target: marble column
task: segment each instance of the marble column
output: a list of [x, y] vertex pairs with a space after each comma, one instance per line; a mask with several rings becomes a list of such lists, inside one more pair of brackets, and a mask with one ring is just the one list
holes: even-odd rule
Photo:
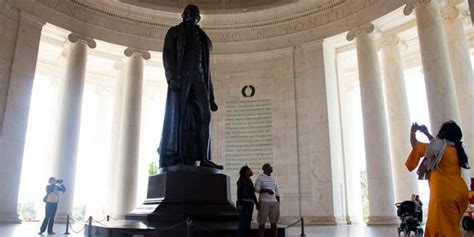
[[[92, 136], [89, 140], [89, 145], [92, 149], [87, 152], [88, 157], [81, 156], [80, 160], [84, 158], [89, 161], [87, 165], [92, 166], [94, 165], [109, 168], [109, 164], [110, 164], [106, 158], [109, 157], [110, 136], [108, 128], [110, 127], [110, 121], [114, 115], [111, 112], [111, 105], [112, 91], [108, 84], [105, 84], [108, 80], [100, 80], [104, 78], [94, 78], [95, 86], [94, 84], [95, 98], [95, 110], [94, 131]], [[89, 215], [99, 218], [108, 214], [108, 212], [104, 212], [103, 208], [110, 202], [110, 195], [104, 195], [103, 189], [107, 190], [110, 186], [106, 177], [106, 170], [101, 170], [100, 175], [101, 177], [94, 180], [94, 185], [90, 185], [87, 183], [82, 183], [86, 177], [82, 176], [79, 176], [81, 180], [77, 180], [77, 185], [88, 185], [87, 191], [91, 193], [102, 193], [99, 195], [88, 195], [86, 203], [86, 210]]]
[[33, 87], [33, 82], [35, 74], [38, 51], [42, 28], [45, 22], [27, 13], [23, 12], [19, 13], [13, 10], [8, 13], [15, 17], [6, 19], [3, 26], [16, 30], [2, 38], [2, 44], [0, 47], [0, 81], [8, 84], [0, 83], [0, 186], [4, 192], [0, 196], [0, 222], [11, 222], [18, 223], [20, 220], [17, 211], [18, 198], [24, 150], [30, 105], [31, 92]]
[[392, 169], [394, 177], [395, 197], [395, 202], [400, 202], [409, 199], [412, 193], [418, 194], [418, 190], [417, 177], [415, 172], [408, 172], [404, 164], [407, 153], [411, 148], [407, 137], [411, 124], [406, 90], [399, 46], [400, 41], [396, 35], [386, 35], [382, 38], [381, 47], [384, 71], [384, 84], [389, 134], [392, 162]]
[[[469, 49], [463, 24], [463, 17], [455, 6], [455, 4], [464, 2], [460, 0], [451, 1], [451, 5], [442, 12], [444, 28], [446, 33], [447, 44], [455, 85], [461, 120], [461, 124], [463, 132], [463, 138], [467, 154], [471, 158], [470, 161], [471, 167], [474, 163], [474, 91], [472, 66]], [[474, 169], [470, 169], [471, 176], [474, 176]]]
[[109, 154], [108, 165], [108, 187], [107, 194], [108, 200], [106, 207], [106, 213], [108, 214], [115, 213], [114, 208], [118, 199], [116, 195], [116, 189], [117, 185], [115, 175], [117, 168], [117, 161], [119, 144], [119, 140], [121, 123], [123, 100], [123, 94], [125, 75], [125, 64], [122, 59], [113, 64], [116, 71], [116, 79], [114, 97], [113, 114], [111, 130]]
[[432, 133], [436, 134], [442, 124], [449, 119], [460, 123], [459, 111], [455, 88], [444, 31], [442, 26], [440, 13], [438, 4], [428, 0], [409, 0], [404, 9], [405, 16], [415, 11], [416, 21], [420, 47], [427, 97]]
[[324, 68], [327, 99], [327, 103], [330, 147], [332, 176], [331, 178], [332, 182], [334, 213], [337, 223], [349, 223], [351, 222], [348, 210], [347, 195], [347, 186], [345, 172], [345, 160], [343, 146], [343, 135], [341, 119], [340, 100], [338, 91], [337, 64], [337, 55], [335, 47], [329, 42], [325, 41], [323, 44], [323, 52]]
[[360, 181], [361, 181], [360, 172], [360, 165], [357, 160], [360, 152], [353, 149], [358, 145], [354, 145], [352, 140], [358, 139], [354, 136], [356, 127], [353, 126], [355, 118], [351, 115], [354, 114], [351, 110], [356, 110], [352, 104], [352, 98], [351, 94], [361, 93], [354, 91], [356, 88], [354, 77], [349, 76], [344, 71], [344, 62], [350, 52], [346, 51], [337, 54], [336, 62], [337, 64], [337, 81], [336, 81], [338, 89], [337, 95], [339, 99], [340, 121], [342, 141], [341, 142], [343, 153], [343, 163], [344, 169], [343, 171], [345, 183], [345, 198], [344, 202], [346, 207], [346, 220], [352, 224], [359, 224], [363, 223], [362, 197]]
[[113, 215], [121, 218], [136, 207], [136, 201], [139, 155], [139, 146], [140, 130], [141, 114], [142, 92], [144, 61], [150, 59], [151, 55], [148, 51], [132, 48], [127, 48], [124, 53], [128, 58], [126, 65], [126, 75], [124, 83], [123, 99], [120, 130], [116, 176], [117, 187], [116, 194], [118, 198], [115, 206]]
[[356, 39], [357, 54], [359, 74], [364, 133], [367, 170], [368, 193], [369, 205], [369, 219], [367, 224], [371, 225], [384, 224], [394, 224], [400, 222], [395, 214], [392, 172], [390, 158], [390, 153], [389, 140], [386, 121], [382, 84], [377, 53], [372, 33], [374, 30], [374, 25], [370, 23], [359, 27], [349, 32], [346, 37], [349, 41]]
[[58, 129], [58, 143], [52, 175], [63, 180], [67, 190], [61, 198], [61, 203], [58, 207], [56, 218], [57, 221], [64, 221], [67, 215], [71, 215], [73, 206], [75, 185], [77, 154], [79, 139], [80, 126], [82, 103], [86, 69], [88, 48], [96, 48], [96, 43], [94, 40], [72, 32], [68, 37], [69, 44], [68, 49], [67, 63], [63, 88], [62, 91]]

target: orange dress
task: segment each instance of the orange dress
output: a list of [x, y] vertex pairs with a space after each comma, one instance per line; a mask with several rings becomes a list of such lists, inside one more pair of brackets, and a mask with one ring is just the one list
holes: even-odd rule
[[[469, 198], [467, 186], [461, 176], [461, 169], [459, 165], [456, 148], [448, 145], [444, 154], [437, 168], [431, 172], [428, 180], [430, 191], [430, 198], [428, 210], [428, 215], [425, 230], [425, 237], [456, 237], [461, 236], [460, 222], [469, 202]], [[414, 170], [418, 165], [421, 157], [425, 154], [428, 144], [418, 142], [412, 150], [405, 164], [409, 171]]]

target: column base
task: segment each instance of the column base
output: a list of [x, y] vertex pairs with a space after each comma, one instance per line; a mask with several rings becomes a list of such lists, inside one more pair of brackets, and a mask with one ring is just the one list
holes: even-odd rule
[[305, 226], [306, 224], [311, 225], [336, 225], [339, 223], [335, 220], [337, 219], [333, 216], [306, 216], [304, 217], [303, 217], [305, 221]]
[[112, 213], [110, 214], [109, 215], [112, 220], [124, 220], [126, 216], [129, 213]]
[[352, 224], [353, 221], [350, 216], [349, 217], [348, 215], [344, 217], [345, 223], [348, 224]]
[[367, 225], [399, 225], [400, 223], [400, 221], [398, 217], [394, 216], [370, 216], [368, 219]]
[[[336, 218], [328, 216], [329, 217], [303, 217], [304, 219], [305, 224], [316, 225], [333, 225], [344, 224], [348, 224], [348, 223], [345, 217], [340, 217]], [[286, 225], [290, 225], [300, 220], [301, 217], [297, 216], [280, 216], [279, 221], [280, 224]], [[350, 222], [350, 217], [349, 220]]]
[[[349, 217], [342, 216], [339, 216], [335, 217], [336, 224], [339, 225], [344, 224], [348, 224], [348, 220], [346, 219]], [[350, 223], [350, 218], [349, 221]]]
[[359, 217], [349, 216], [351, 217], [346, 217], [350, 219], [349, 220], [347, 223], [348, 224], [366, 224], [364, 219], [361, 217], [357, 218]]
[[21, 223], [22, 221], [23, 220], [19, 219], [19, 216], [17, 212], [0, 212], [0, 223]]
[[[57, 213], [55, 216], [54, 221], [55, 219], [55, 223], [67, 223], [67, 216], [68, 214], [61, 213]], [[72, 218], [70, 218], [69, 221], [70, 223], [74, 223], [76, 221]], [[71, 214], [70, 217], [72, 217]]]

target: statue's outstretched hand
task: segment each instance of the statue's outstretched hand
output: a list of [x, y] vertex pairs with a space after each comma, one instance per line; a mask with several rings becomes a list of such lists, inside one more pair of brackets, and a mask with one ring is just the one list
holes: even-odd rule
[[170, 80], [169, 81], [168, 83], [170, 88], [175, 91], [180, 89], [180, 84], [178, 79], [176, 78], [174, 78]]
[[210, 101], [210, 108], [212, 112], [214, 112], [218, 110], [218, 107], [216, 103], [214, 102], [216, 101]]

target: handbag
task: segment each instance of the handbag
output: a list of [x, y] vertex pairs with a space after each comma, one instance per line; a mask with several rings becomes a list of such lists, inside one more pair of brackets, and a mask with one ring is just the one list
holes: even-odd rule
[[417, 171], [416, 172], [418, 176], [418, 180], [427, 180], [429, 177], [430, 171], [428, 169], [429, 158], [428, 157], [424, 157], [424, 158], [418, 167]]

